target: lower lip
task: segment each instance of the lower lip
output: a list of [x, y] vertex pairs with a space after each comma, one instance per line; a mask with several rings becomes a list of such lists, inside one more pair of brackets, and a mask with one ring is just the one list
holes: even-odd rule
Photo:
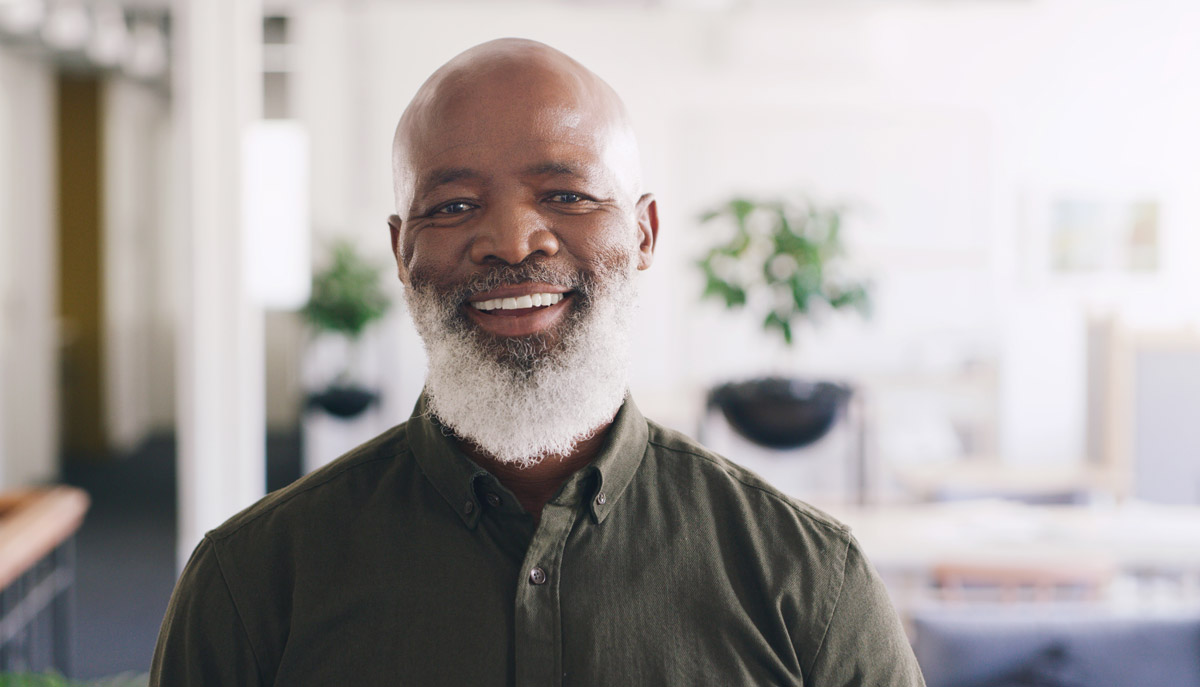
[[517, 337], [534, 335], [549, 329], [565, 315], [568, 305], [573, 302], [573, 295], [566, 295], [562, 300], [551, 306], [507, 310], [499, 309], [484, 311], [469, 305], [465, 306], [471, 319], [483, 329], [496, 336]]

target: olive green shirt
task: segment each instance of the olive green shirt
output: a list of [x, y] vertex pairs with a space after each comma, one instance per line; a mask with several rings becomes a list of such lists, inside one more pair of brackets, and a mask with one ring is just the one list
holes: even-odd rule
[[627, 398], [597, 459], [569, 479], [545, 507], [538, 526], [505, 487], [461, 453], [419, 401], [412, 418], [324, 468], [265, 498], [206, 535], [183, 572], [164, 619], [152, 666], [151, 686], [510, 685], [773, 685], [906, 687], [924, 685], [919, 669], [883, 587], [846, 527], [819, 511], [782, 495], [754, 474], [708, 451], [682, 435], [648, 422]]

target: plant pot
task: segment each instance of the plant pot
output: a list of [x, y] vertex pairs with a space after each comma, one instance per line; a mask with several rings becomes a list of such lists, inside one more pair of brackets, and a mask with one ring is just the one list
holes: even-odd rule
[[841, 384], [774, 377], [724, 384], [709, 392], [708, 406], [720, 408], [727, 421], [741, 436], [758, 445], [775, 449], [795, 449], [814, 443], [826, 435], [836, 422], [852, 392], [850, 388]]
[[378, 393], [356, 386], [346, 386], [332, 385], [323, 391], [309, 396], [307, 406], [312, 407], [317, 407], [334, 416], [342, 418], [352, 418], [364, 412], [369, 406], [377, 401], [379, 397]]

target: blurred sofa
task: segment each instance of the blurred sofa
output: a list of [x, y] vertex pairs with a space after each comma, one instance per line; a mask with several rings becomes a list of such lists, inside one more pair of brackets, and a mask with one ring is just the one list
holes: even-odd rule
[[1080, 604], [969, 604], [924, 607], [912, 614], [913, 645], [930, 687], [1200, 687], [1200, 611], [1121, 612]]

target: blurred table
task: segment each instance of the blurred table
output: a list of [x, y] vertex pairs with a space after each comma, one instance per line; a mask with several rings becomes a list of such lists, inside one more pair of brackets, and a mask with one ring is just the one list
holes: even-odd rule
[[1104, 506], [1035, 506], [996, 500], [984, 500], [895, 506], [829, 507], [829, 512], [850, 526], [871, 561], [882, 571], [924, 571], [947, 561], [977, 564], [1070, 564], [1081, 561], [1110, 563], [1116, 570], [1134, 572], [1154, 571], [1200, 573], [1200, 507], [1160, 505], [1134, 502]]
[[1031, 503], [1083, 503], [1095, 495], [1115, 494], [1119, 490], [1120, 480], [1113, 470], [1087, 465], [1027, 465], [1007, 463], [994, 457], [977, 457], [970, 459], [891, 467], [892, 476], [903, 488], [903, 492], [922, 501], [940, 501], [999, 497]]

